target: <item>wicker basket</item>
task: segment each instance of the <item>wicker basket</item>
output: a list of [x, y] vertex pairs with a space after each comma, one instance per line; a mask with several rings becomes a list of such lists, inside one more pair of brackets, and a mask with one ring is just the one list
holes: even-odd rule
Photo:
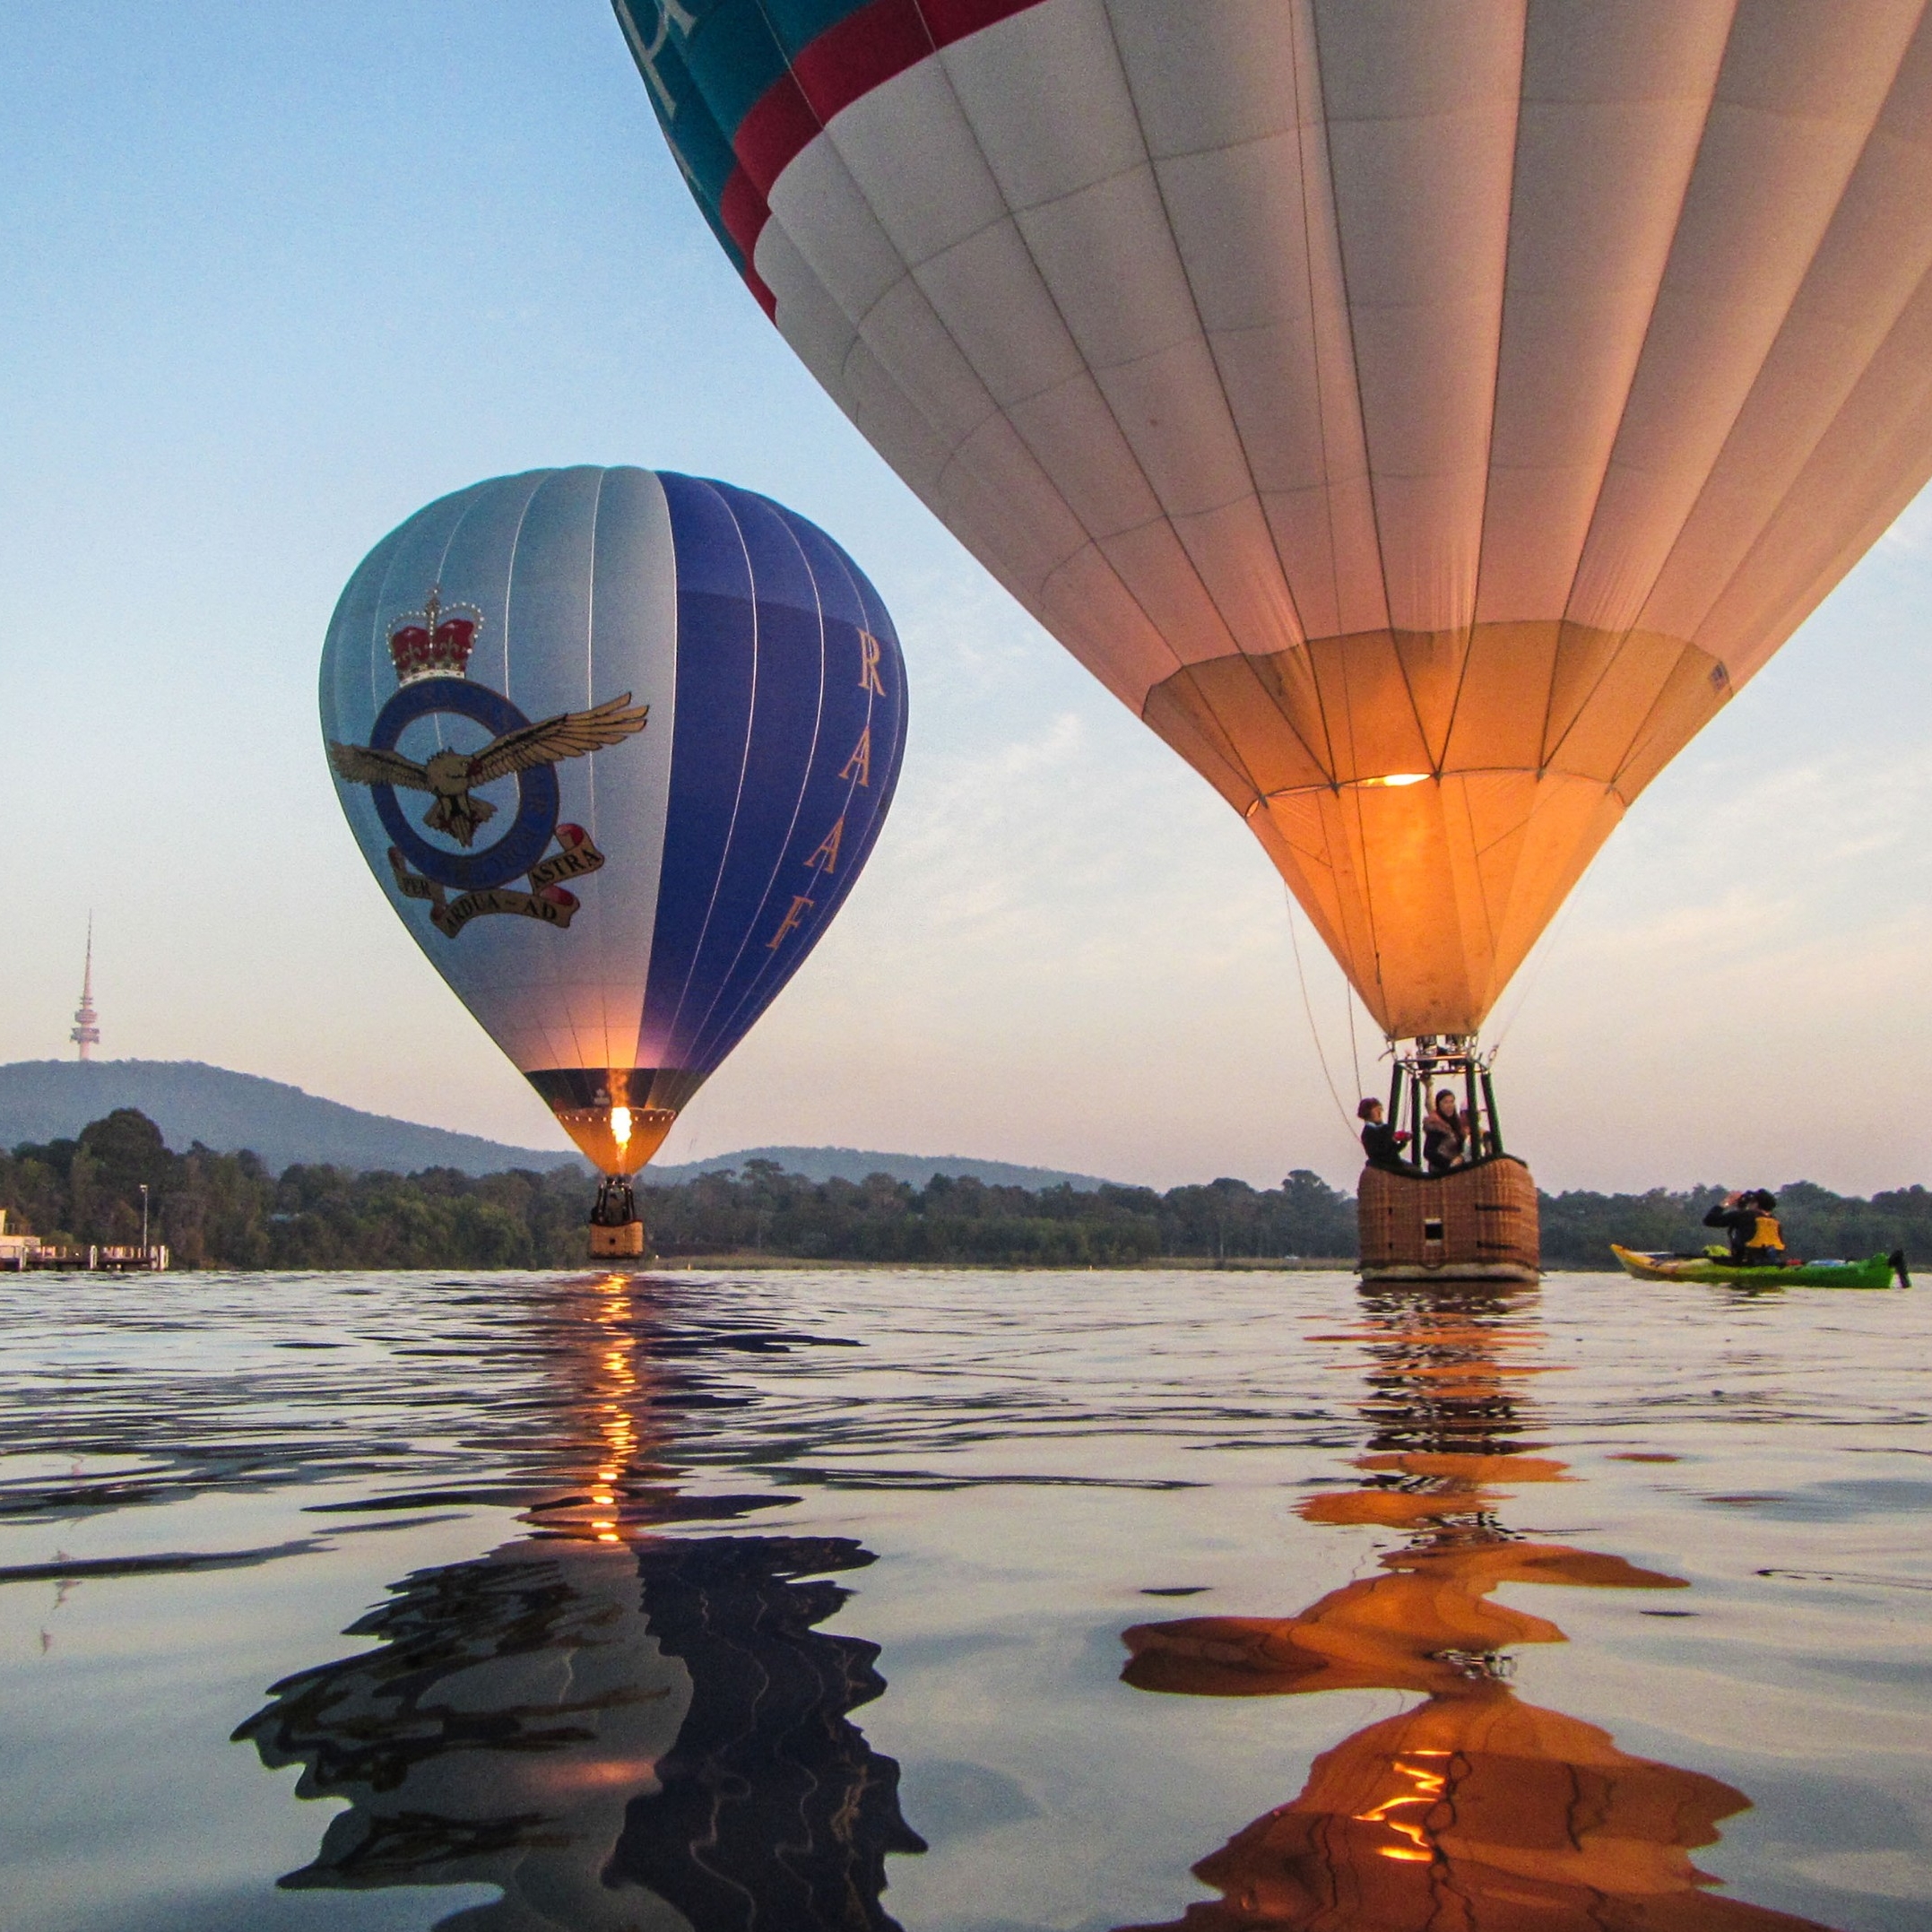
[[1535, 1281], [1539, 1276], [1539, 1221], [1536, 1185], [1525, 1164], [1511, 1156], [1498, 1156], [1439, 1176], [1410, 1175], [1372, 1165], [1364, 1169], [1358, 1187], [1359, 1271], [1366, 1280], [1482, 1279]]
[[645, 1231], [642, 1220], [634, 1220], [614, 1226], [592, 1223], [589, 1227], [589, 1251], [592, 1259], [641, 1259], [645, 1252]]

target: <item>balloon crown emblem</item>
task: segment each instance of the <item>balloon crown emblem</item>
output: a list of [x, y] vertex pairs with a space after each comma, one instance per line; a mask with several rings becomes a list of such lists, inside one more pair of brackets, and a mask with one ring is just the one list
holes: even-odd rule
[[464, 677], [484, 619], [479, 608], [466, 603], [443, 604], [439, 585], [431, 587], [422, 610], [403, 613], [390, 628], [388, 643], [399, 685], [405, 685], [421, 678], [442, 676]]

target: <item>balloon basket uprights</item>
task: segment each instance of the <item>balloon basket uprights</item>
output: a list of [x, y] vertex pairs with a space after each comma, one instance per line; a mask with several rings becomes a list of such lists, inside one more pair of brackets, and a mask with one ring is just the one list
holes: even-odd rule
[[637, 1212], [633, 1191], [627, 1177], [608, 1175], [602, 1183], [588, 1224], [589, 1252], [593, 1260], [632, 1260], [644, 1258], [647, 1251], [646, 1230]]
[[1420, 1157], [1434, 1095], [1456, 1092], [1465, 1120], [1464, 1158], [1438, 1174], [1410, 1164], [1365, 1167], [1358, 1187], [1359, 1272], [1365, 1283], [1537, 1282], [1540, 1274], [1539, 1213], [1536, 1184], [1524, 1161], [1504, 1151], [1491, 1071], [1492, 1054], [1483, 1053], [1475, 1036], [1424, 1036], [1399, 1044], [1394, 1055], [1387, 1115], [1391, 1126], [1408, 1134], [1408, 1151]]

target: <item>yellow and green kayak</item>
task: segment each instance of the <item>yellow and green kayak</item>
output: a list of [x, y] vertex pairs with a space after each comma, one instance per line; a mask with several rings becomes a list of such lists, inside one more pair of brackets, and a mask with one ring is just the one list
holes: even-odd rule
[[1910, 1286], [1904, 1252], [1901, 1250], [1857, 1261], [1820, 1261], [1775, 1267], [1739, 1265], [1708, 1256], [1633, 1252], [1612, 1243], [1612, 1251], [1629, 1275], [1642, 1280], [1743, 1284], [1760, 1287], [1805, 1287], [1867, 1289], [1889, 1288], [1895, 1277], [1900, 1286]]

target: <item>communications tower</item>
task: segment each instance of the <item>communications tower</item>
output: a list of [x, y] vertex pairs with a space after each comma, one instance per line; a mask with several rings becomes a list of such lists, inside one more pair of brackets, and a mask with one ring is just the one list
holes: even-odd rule
[[82, 1062], [91, 1061], [92, 1049], [99, 1044], [101, 1036], [91, 993], [91, 917], [90, 914], [82, 992], [74, 1016], [76, 1024], [70, 1033], [70, 1039], [77, 1045], [79, 1060]]

